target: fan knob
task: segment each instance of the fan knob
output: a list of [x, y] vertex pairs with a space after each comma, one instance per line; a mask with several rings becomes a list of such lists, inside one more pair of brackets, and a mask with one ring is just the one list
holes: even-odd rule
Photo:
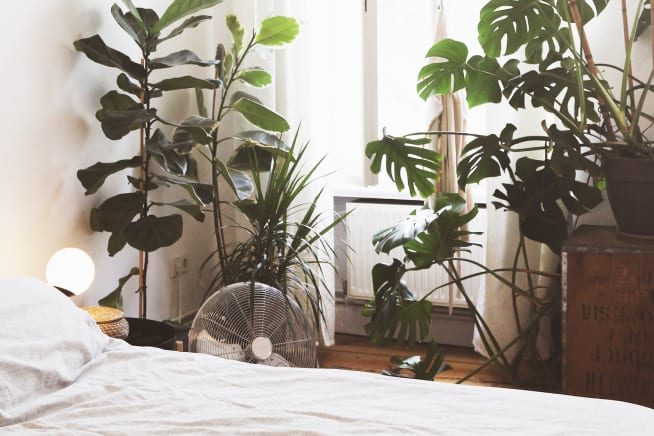
[[251, 349], [252, 353], [256, 359], [260, 361], [268, 358], [272, 355], [273, 347], [271, 340], [267, 337], [258, 337], [253, 340], [251, 345]]

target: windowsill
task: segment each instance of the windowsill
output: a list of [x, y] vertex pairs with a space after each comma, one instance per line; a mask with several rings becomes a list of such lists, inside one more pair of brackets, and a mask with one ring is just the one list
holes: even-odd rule
[[330, 191], [333, 197], [350, 198], [376, 199], [405, 200], [422, 201], [422, 199], [418, 196], [411, 197], [408, 191], [398, 192], [394, 186], [385, 186], [381, 185], [365, 187], [351, 184], [343, 184], [330, 187]]

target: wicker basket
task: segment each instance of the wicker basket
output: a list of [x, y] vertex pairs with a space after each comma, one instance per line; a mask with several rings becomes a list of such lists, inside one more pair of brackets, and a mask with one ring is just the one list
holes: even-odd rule
[[117, 309], [113, 308], [98, 306], [82, 307], [92, 317], [100, 328], [102, 332], [111, 337], [122, 339], [127, 338], [129, 331], [129, 326], [123, 312]]

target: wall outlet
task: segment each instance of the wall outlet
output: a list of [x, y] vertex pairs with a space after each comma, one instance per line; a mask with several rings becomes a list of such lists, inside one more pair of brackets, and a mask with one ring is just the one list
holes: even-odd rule
[[170, 270], [170, 278], [174, 278], [180, 275], [184, 274], [188, 272], [188, 259], [184, 256], [179, 256], [171, 259]]

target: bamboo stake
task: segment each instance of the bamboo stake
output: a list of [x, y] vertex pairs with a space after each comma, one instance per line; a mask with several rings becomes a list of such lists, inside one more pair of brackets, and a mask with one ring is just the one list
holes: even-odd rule
[[[597, 78], [601, 77], [599, 71], [594, 61], [590, 46], [586, 36], [582, 18], [581, 17], [576, 0], [569, 0], [569, 5], [581, 42], [583, 54], [586, 59], [591, 74]], [[610, 141], [615, 141], [616, 137], [611, 120], [610, 114], [606, 106], [605, 100], [601, 95], [597, 95], [600, 106], [600, 108], [606, 127], [608, 139]]]
[[[144, 252], [139, 249], [138, 264], [139, 273], [138, 278], [138, 318], [145, 318], [144, 307]], [[140, 156], [143, 157], [145, 153], [145, 142], [144, 137], [145, 133], [143, 124], [141, 124], [139, 135], [139, 144]], [[145, 170], [143, 161], [140, 166], [139, 191], [144, 191]], [[144, 90], [141, 88], [140, 97], [140, 102], [143, 104], [145, 100]], [[145, 63], [144, 59], [141, 59], [141, 64], [143, 67]]]

